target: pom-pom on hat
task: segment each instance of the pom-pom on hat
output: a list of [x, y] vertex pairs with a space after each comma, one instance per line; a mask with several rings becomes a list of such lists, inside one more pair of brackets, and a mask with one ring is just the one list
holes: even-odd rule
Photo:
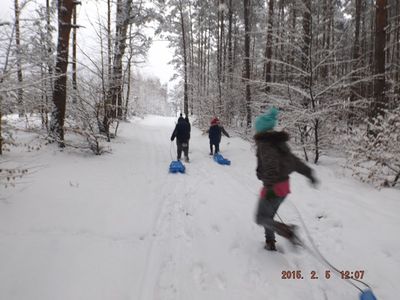
[[216, 117], [212, 119], [211, 124], [211, 125], [215, 125], [219, 123], [219, 119]]
[[276, 124], [279, 112], [278, 108], [272, 107], [265, 113], [257, 117], [255, 121], [255, 127], [256, 133], [258, 133], [270, 130], [274, 128]]

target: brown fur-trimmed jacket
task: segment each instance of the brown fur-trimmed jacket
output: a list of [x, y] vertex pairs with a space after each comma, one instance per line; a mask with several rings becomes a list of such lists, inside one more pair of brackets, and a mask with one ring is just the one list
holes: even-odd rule
[[256, 134], [254, 137], [257, 147], [257, 177], [261, 180], [267, 189], [273, 188], [275, 184], [289, 179], [289, 174], [295, 171], [309, 178], [314, 184], [315, 180], [311, 167], [309, 167], [291, 152], [287, 142], [289, 140], [289, 136], [286, 132], [268, 131]]

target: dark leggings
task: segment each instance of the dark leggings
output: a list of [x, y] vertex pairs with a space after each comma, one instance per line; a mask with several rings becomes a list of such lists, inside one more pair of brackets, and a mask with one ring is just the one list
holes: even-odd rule
[[215, 153], [219, 153], [219, 143], [211, 144], [210, 142], [210, 153], [213, 153], [213, 145], [214, 147], [215, 145], [215, 150], [214, 154]]
[[274, 233], [276, 230], [279, 235], [279, 227], [282, 223], [274, 221], [273, 219], [279, 207], [285, 198], [276, 197], [268, 199], [264, 198], [260, 198], [256, 215], [256, 223], [263, 226], [265, 231], [265, 240], [275, 240], [275, 235]]
[[181, 158], [182, 150], [184, 153], [185, 158], [188, 158], [189, 143], [187, 142], [181, 142], [177, 141], [177, 159], [180, 160]]

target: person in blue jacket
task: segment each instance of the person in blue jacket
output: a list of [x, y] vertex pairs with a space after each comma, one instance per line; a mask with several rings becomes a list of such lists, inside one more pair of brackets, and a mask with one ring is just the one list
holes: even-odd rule
[[189, 162], [189, 155], [188, 157], [189, 150], [190, 128], [190, 124], [183, 118], [181, 113], [181, 115], [180, 116], [173, 132], [170, 138], [172, 142], [176, 137], [177, 149], [177, 160], [181, 160], [182, 150], [184, 153], [186, 163], [187, 162]]
[[[222, 134], [223, 134], [229, 138], [230, 137], [229, 135], [224, 128], [220, 124], [219, 119], [215, 117], [215, 118], [212, 119], [210, 128], [207, 131], [209, 135], [210, 147], [210, 155], [216, 154], [220, 152], [219, 145], [221, 140]], [[213, 151], [213, 146], [215, 149], [215, 151]]]

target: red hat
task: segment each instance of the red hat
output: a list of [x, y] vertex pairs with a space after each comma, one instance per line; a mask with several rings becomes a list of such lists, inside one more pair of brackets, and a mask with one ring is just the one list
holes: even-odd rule
[[211, 124], [211, 125], [215, 125], [219, 123], [219, 119], [216, 117], [212, 119]]

